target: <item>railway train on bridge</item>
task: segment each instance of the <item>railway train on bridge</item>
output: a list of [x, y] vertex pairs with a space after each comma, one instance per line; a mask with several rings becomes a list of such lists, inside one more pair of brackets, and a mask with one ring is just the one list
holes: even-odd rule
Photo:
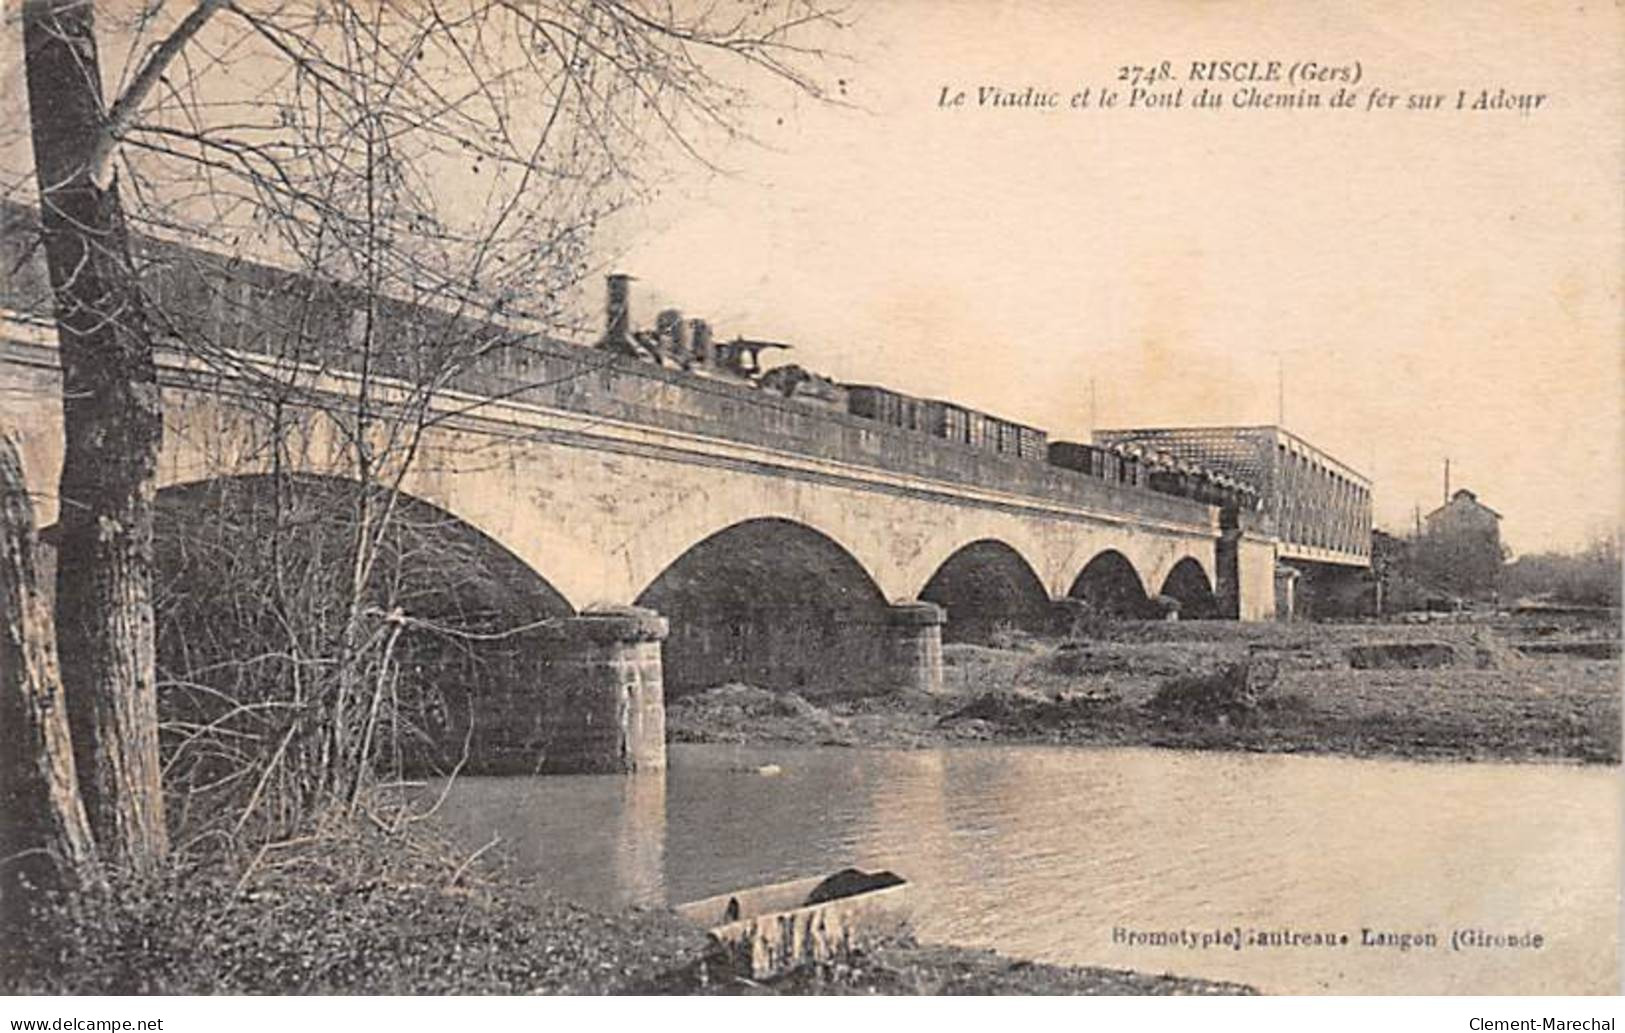
[[1046, 431], [944, 400], [917, 397], [879, 385], [842, 383], [793, 363], [763, 367], [761, 353], [789, 349], [788, 343], [741, 338], [714, 342], [709, 324], [699, 319], [684, 320], [679, 310], [661, 310], [653, 330], [632, 330], [630, 324], [629, 276], [615, 273], [609, 277], [606, 334], [597, 347], [693, 373], [741, 381], [799, 403], [828, 409], [1020, 460], [1045, 463], [1104, 481], [1192, 499], [1228, 510], [1256, 510], [1261, 502], [1258, 490], [1249, 483], [1168, 452], [1140, 443], [1110, 444], [1049, 441]]

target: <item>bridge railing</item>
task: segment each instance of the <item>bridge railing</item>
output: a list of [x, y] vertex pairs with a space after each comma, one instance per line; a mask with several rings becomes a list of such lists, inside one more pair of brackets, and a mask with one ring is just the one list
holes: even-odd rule
[[453, 383], [469, 393], [512, 397], [545, 406], [754, 445], [849, 464], [1165, 522], [1208, 528], [1216, 521], [1214, 508], [1193, 501], [1108, 483], [1042, 462], [982, 450], [788, 399], [725, 380], [702, 377], [596, 351], [534, 339], [504, 353], [500, 359], [467, 369]]

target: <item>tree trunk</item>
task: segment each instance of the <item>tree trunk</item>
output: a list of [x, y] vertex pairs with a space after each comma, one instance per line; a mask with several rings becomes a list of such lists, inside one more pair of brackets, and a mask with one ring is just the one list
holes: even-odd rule
[[71, 891], [93, 876], [94, 846], [78, 788], [50, 611], [37, 581], [36, 538], [32, 511], [16, 447], [9, 436], [0, 434], [0, 919], [10, 947], [26, 948], [34, 933], [29, 906], [40, 890]]
[[89, 167], [106, 133], [92, 5], [89, 0], [26, 0], [23, 10], [26, 76], [46, 254], [55, 301], [63, 379], [64, 450], [57, 587], [58, 642], [81, 791], [103, 857], [139, 870], [151, 870], [167, 851], [158, 756], [152, 597], [152, 518], [162, 419], [150, 333], [134, 276], [115, 177]]

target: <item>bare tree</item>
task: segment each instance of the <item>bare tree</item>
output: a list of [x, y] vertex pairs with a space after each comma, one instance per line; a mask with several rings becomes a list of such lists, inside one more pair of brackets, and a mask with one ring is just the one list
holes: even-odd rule
[[0, 433], [0, 758], [5, 766], [0, 784], [0, 908], [9, 950], [24, 946], [16, 941], [33, 932], [27, 909], [36, 889], [71, 890], [94, 878], [95, 847], [77, 787], [51, 617], [38, 581], [33, 514], [16, 445], [8, 434]]
[[1436, 589], [1466, 598], [1488, 598], [1499, 593], [1507, 554], [1500, 541], [1497, 529], [1462, 528], [1453, 527], [1425, 532], [1411, 542], [1411, 559], [1416, 576], [1424, 583]]
[[[98, 27], [90, 0], [27, 0], [22, 11], [37, 189], [62, 345], [68, 454], [63, 476], [59, 595], [69, 706], [94, 832], [114, 858], [145, 867], [165, 851], [153, 685], [152, 498], [161, 430], [153, 347], [156, 338], [227, 375], [259, 383], [267, 431], [263, 467], [282, 483], [313, 439], [326, 440], [334, 469], [352, 485], [342, 606], [318, 605], [320, 633], [291, 625], [297, 593], [277, 584], [294, 688], [282, 732], [252, 760], [247, 816], [295, 749], [314, 751], [315, 795], [354, 797], [370, 755], [402, 618], [375, 590], [402, 487], [428, 429], [447, 416], [437, 396], [467, 370], [569, 321], [568, 298], [587, 269], [588, 244], [605, 219], [648, 192], [650, 159], [663, 142], [702, 160], [708, 143], [740, 134], [744, 105], [767, 84], [822, 97], [810, 73], [837, 18], [814, 0], [682, 5], [639, 0], [426, 0], [405, 4], [209, 0], [144, 6]], [[110, 104], [103, 101], [97, 43], [115, 40], [129, 56]], [[165, 239], [205, 245], [221, 255], [207, 275], [185, 276], [183, 251], [162, 246]], [[283, 283], [237, 273], [245, 253], [298, 273]], [[272, 543], [288, 544], [287, 495], [278, 487]], [[132, 256], [124, 212], [151, 240]], [[347, 387], [334, 395], [332, 369]]]
[[105, 172], [107, 140], [93, 7], [73, 0], [29, 0], [24, 6], [24, 44], [41, 220], [55, 303], [62, 369], [65, 440], [57, 581], [58, 633], [81, 790], [96, 837], [112, 860], [149, 870], [168, 851], [159, 776], [151, 587], [153, 495], [162, 428], [157, 378], [148, 326], [132, 265], [117, 183]]

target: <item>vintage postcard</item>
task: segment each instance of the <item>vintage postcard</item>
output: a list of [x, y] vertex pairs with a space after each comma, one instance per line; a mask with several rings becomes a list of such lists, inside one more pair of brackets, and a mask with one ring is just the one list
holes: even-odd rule
[[0, 990], [14, 994], [975, 994], [1604, 995], [1620, 991], [1620, 528], [1625, 245], [1625, 15], [1617, 3], [1254, 2], [454, 0], [25, 0], [5, 8], [0, 203], [0, 670], [7, 777], [0, 889], [8, 929]]

